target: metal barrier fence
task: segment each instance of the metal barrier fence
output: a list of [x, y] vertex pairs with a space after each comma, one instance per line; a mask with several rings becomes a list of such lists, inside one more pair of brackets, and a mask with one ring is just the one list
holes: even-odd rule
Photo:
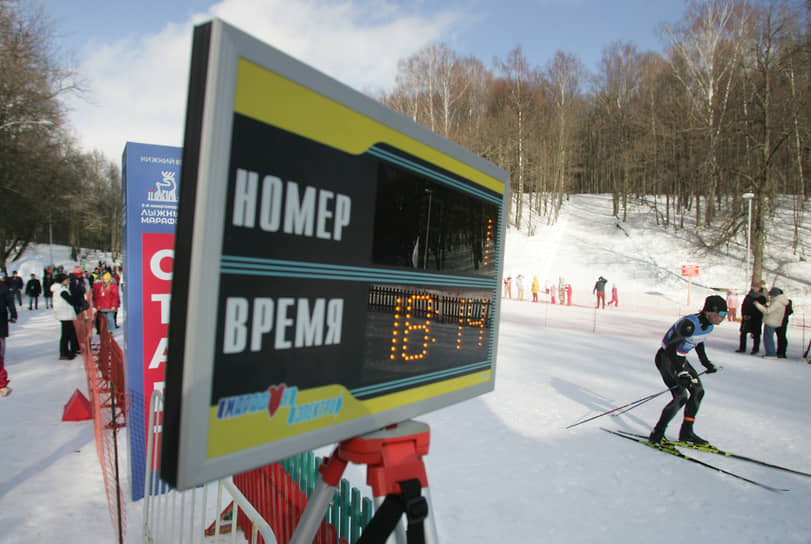
[[[310, 452], [302, 454], [193, 489], [182, 492], [173, 489], [160, 480], [159, 460], [162, 414], [162, 394], [156, 390], [151, 396], [144, 499], [144, 543], [164, 543], [200, 542], [204, 536], [220, 536], [224, 533], [230, 533], [230, 542], [236, 542], [237, 527], [253, 544], [288, 544], [319, 476], [318, 469], [321, 460]], [[373, 502], [368, 498], [362, 498], [359, 490], [351, 487], [347, 480], [342, 480], [326, 516], [314, 540], [315, 544], [355, 544], [373, 515]], [[231, 497], [230, 503], [223, 499], [225, 492]], [[216, 501], [209, 500], [216, 489]], [[218, 542], [207, 538], [206, 542]]]
[[[237, 532], [232, 519], [241, 514], [251, 521], [250, 542], [255, 544], [261, 541], [267, 544], [278, 544], [268, 524], [229, 478], [186, 491], [179, 491], [171, 488], [160, 479], [159, 456], [162, 428], [163, 401], [160, 391], [154, 391], [150, 401], [150, 413], [143, 513], [143, 542], [150, 544], [177, 544], [199, 542], [237, 542]], [[205, 539], [209, 536], [219, 537], [230, 532], [228, 539]], [[234, 512], [229, 523], [227, 512]], [[227, 505], [225, 494], [231, 497]], [[215, 498], [211, 500], [212, 493]]]

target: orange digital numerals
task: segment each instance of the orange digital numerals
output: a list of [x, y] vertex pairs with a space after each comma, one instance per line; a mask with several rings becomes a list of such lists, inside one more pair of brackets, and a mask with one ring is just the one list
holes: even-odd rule
[[492, 245], [493, 231], [494, 228], [493, 219], [488, 219], [488, 224], [486, 234], [486, 239], [484, 255], [483, 262], [483, 266], [488, 266], [489, 264], [490, 253]]
[[[433, 300], [429, 295], [411, 295], [403, 302], [402, 298], [396, 298], [395, 314], [392, 335], [391, 359], [401, 358], [407, 361], [424, 358], [428, 353], [429, 342], [436, 342], [435, 338], [430, 338], [431, 319], [434, 315]], [[415, 322], [413, 315], [415, 304], [425, 307], [425, 318], [420, 322]], [[421, 330], [422, 338], [418, 338]], [[399, 333], [402, 327], [402, 334]]]
[[456, 349], [461, 351], [462, 347], [463, 326], [474, 327], [479, 327], [479, 333], [477, 343], [479, 347], [483, 346], [484, 331], [488, 302], [483, 299], [479, 301], [475, 301], [471, 298], [461, 302], [458, 328]]
[[[431, 336], [431, 319], [439, 313], [434, 306], [434, 300], [428, 295], [413, 295], [405, 298], [396, 298], [395, 313], [392, 334], [390, 359], [395, 360], [399, 358], [408, 361], [425, 358], [428, 354], [430, 344], [435, 343], [437, 339]], [[480, 347], [484, 345], [484, 332], [489, 302], [484, 299], [478, 300], [470, 299], [461, 299], [458, 320], [458, 327], [456, 345], [457, 350], [462, 350], [462, 339], [464, 327], [479, 327], [477, 343]], [[415, 317], [415, 306], [418, 306], [425, 317]]]

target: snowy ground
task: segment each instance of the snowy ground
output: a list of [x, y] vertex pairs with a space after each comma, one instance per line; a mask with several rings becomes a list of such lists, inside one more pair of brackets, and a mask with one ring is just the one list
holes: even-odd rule
[[[563, 276], [574, 285], [574, 305], [564, 306], [509, 300], [502, 305], [496, 387], [493, 393], [420, 417], [432, 427], [431, 451], [426, 460], [439, 536], [442, 543], [541, 542], [592, 543], [635, 542], [811, 542], [811, 479], [699, 452], [690, 454], [790, 492], [773, 493], [602, 432], [600, 426], [647, 433], [665, 402], [663, 396], [618, 418], [607, 416], [566, 431], [570, 423], [665, 389], [651, 361], [662, 334], [678, 316], [697, 309], [710, 287], [745, 289], [746, 277], [739, 245], [719, 253], [699, 253], [685, 240], [687, 232], [655, 231], [645, 217], [635, 217], [617, 229], [606, 196], [576, 196], [563, 209], [561, 221], [551, 227], [539, 224], [534, 238], [511, 232], [507, 241], [506, 273], [529, 276], [537, 274], [542, 285]], [[14, 393], [0, 402], [0, 543], [53, 542], [114, 542], [90, 422], [61, 423], [62, 407], [74, 390], [87, 387], [80, 361], [58, 361], [58, 326], [46, 310], [22, 311], [9, 339], [6, 357]], [[781, 253], [774, 242], [765, 280], [783, 288], [796, 303], [789, 335], [789, 359], [774, 361], [736, 353], [738, 323], [723, 322], [707, 341], [708, 355], [723, 371], [703, 379], [707, 393], [696, 423], [696, 431], [726, 449], [811, 473], [811, 441], [807, 420], [811, 367], [800, 358], [811, 333], [803, 324], [809, 319], [811, 267], [789, 251]], [[600, 274], [620, 288], [620, 308], [594, 311], [591, 288]], [[128, 542], [140, 542], [140, 503], [129, 505]], [[681, 264], [699, 264], [702, 274], [692, 283], [689, 306], [686, 280], [679, 275]], [[347, 474], [362, 490], [364, 476], [356, 466]], [[678, 431], [678, 418], [668, 430], [671, 437]], [[803, 227], [805, 245], [809, 243], [808, 226]]]

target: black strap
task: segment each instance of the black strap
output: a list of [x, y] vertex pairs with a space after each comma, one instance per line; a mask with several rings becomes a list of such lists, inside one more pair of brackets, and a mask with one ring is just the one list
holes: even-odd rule
[[407, 544], [425, 544], [424, 527], [424, 521], [428, 515], [428, 505], [426, 499], [421, 496], [421, 485], [419, 479], [412, 479], [398, 483], [403, 493], [387, 495], [356, 544], [384, 544], [405, 512], [408, 524], [407, 529]]

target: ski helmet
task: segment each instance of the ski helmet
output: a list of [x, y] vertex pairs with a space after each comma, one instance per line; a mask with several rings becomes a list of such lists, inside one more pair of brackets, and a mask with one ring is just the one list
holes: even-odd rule
[[705, 300], [703, 311], [706, 312], [715, 312], [728, 311], [727, 303], [724, 298], [718, 295], [709, 295]]

